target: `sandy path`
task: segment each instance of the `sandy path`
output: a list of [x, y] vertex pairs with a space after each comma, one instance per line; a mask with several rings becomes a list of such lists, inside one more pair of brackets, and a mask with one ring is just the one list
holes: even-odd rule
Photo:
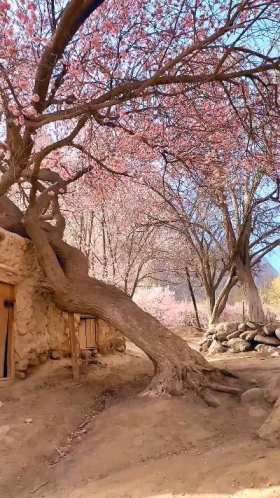
[[[216, 409], [207, 407], [201, 402], [188, 398], [157, 400], [146, 400], [137, 396], [147, 381], [151, 372], [149, 362], [142, 356], [138, 357], [134, 350], [127, 355], [118, 355], [105, 359], [110, 368], [92, 369], [88, 377], [79, 385], [72, 383], [69, 370], [59, 362], [52, 364], [52, 370], [42, 370], [25, 382], [0, 391], [0, 399], [4, 404], [0, 412], [1, 425], [10, 424], [10, 430], [0, 442], [0, 498], [169, 498], [173, 497], [210, 498], [240, 497], [257, 498], [280, 498], [280, 456], [279, 447], [270, 447], [254, 435], [269, 411], [268, 406], [249, 414], [248, 409], [236, 399], [225, 395], [221, 396], [222, 405]], [[280, 365], [277, 359], [262, 360], [258, 357], [244, 358], [236, 356], [228, 359], [217, 358], [218, 364], [230, 366], [248, 380], [254, 378], [259, 385], [264, 385], [271, 376], [280, 373]], [[32, 424], [25, 424], [26, 417], [32, 417]]]

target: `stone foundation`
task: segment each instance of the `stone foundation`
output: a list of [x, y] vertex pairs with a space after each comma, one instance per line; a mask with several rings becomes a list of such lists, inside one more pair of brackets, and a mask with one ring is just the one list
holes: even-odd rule
[[102, 320], [97, 320], [98, 334], [98, 342], [97, 340], [98, 351], [102, 354], [106, 354], [110, 353], [114, 351], [124, 352], [126, 347], [125, 339], [121, 333], [116, 329], [106, 323]]
[[237, 353], [254, 350], [262, 354], [269, 354], [276, 357], [280, 356], [280, 321], [269, 322], [265, 324], [257, 323], [250, 321], [245, 323], [231, 322], [225, 322], [214, 325], [207, 330], [200, 345], [200, 351], [212, 354], [227, 352]]
[[14, 286], [15, 292], [14, 319], [14, 332], [15, 359], [16, 367], [26, 361], [33, 366], [41, 361], [46, 361], [51, 350], [59, 350], [63, 354], [69, 354], [69, 337], [67, 327], [68, 314], [62, 312], [54, 305], [48, 292], [42, 290], [43, 274], [37, 261], [35, 251], [29, 241], [18, 236], [0, 229], [0, 281]]

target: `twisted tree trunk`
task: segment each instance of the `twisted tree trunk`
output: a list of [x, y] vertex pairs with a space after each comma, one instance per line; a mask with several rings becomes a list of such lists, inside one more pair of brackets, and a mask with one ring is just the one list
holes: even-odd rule
[[48, 287], [57, 306], [64, 311], [94, 315], [106, 321], [119, 330], [130, 340], [147, 354], [154, 366], [155, 374], [145, 393], [151, 395], [160, 395], [166, 393], [174, 395], [182, 394], [187, 390], [194, 391], [212, 405], [213, 401], [207, 389], [231, 393], [240, 393], [239, 389], [224, 381], [232, 376], [227, 372], [217, 369], [211, 365], [197, 352], [191, 349], [185, 341], [166, 328], [156, 319], [144, 311], [131, 300], [126, 294], [117, 288], [96, 279], [88, 276], [88, 262], [86, 257], [77, 249], [69, 245], [62, 240], [62, 233], [52, 226], [41, 222], [31, 212], [25, 216], [24, 227], [21, 223], [21, 231], [25, 229], [36, 249], [39, 262], [45, 274]]
[[[39, 259], [53, 290], [53, 297], [56, 304], [63, 310], [80, 313], [93, 314], [111, 324], [120, 331], [137, 346], [144, 351], [154, 364], [155, 375], [145, 394], [159, 395], [166, 393], [174, 395], [182, 394], [187, 388], [200, 393], [204, 399], [209, 400], [206, 389], [210, 388], [215, 390], [233, 393], [240, 392], [237, 388], [227, 385], [220, 384], [226, 373], [213, 367], [197, 352], [191, 349], [185, 341], [166, 328], [157, 320], [138, 306], [123, 292], [115, 287], [88, 276], [87, 258], [77, 250], [50, 233], [47, 238], [34, 219], [30, 219], [25, 222], [27, 230], [37, 250]], [[63, 267], [58, 265], [57, 255]]]

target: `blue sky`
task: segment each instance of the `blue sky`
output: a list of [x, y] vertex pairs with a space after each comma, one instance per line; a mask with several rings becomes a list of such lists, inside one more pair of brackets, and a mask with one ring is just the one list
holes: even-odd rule
[[271, 252], [271, 253], [267, 258], [267, 259], [269, 262], [275, 269], [279, 274], [280, 272], [280, 248], [278, 248]]

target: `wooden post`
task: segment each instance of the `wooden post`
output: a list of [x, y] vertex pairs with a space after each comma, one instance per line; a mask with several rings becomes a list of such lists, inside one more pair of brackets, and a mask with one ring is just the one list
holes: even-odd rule
[[98, 351], [99, 341], [99, 326], [97, 318], [94, 319], [95, 329], [95, 343], [97, 351]]
[[15, 376], [15, 345], [14, 324], [14, 304], [8, 308], [8, 338], [9, 344], [8, 342], [9, 360], [9, 376], [11, 380], [14, 380]]
[[10, 381], [14, 379], [15, 374], [14, 359], [14, 332], [13, 327], [14, 305], [14, 288], [12, 285], [0, 282], [0, 287], [0, 380]]
[[77, 382], [80, 378], [80, 366], [79, 355], [80, 357], [79, 342], [78, 337], [76, 331], [75, 324], [74, 313], [69, 313], [69, 323], [70, 337], [71, 353], [72, 365], [73, 379]]

